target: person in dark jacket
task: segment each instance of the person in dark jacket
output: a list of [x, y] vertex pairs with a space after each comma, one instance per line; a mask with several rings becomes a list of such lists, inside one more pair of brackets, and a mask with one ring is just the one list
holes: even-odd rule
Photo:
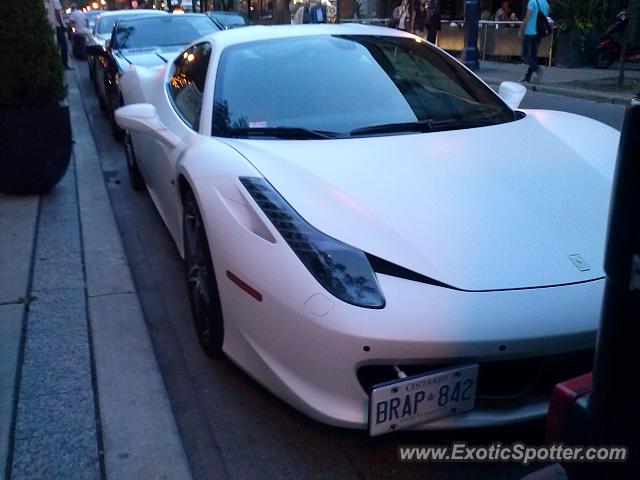
[[311, 4], [310, 13], [310, 23], [326, 23], [327, 19], [327, 13], [326, 6], [321, 3], [322, 2], [311, 1], [310, 6]]
[[419, 33], [424, 32], [426, 19], [425, 4], [424, 0], [412, 0], [412, 8], [413, 26], [412, 31], [415, 33]]
[[440, 0], [426, 0], [425, 4], [426, 20], [426, 28], [428, 31], [427, 40], [435, 45], [437, 37], [437, 32], [441, 27], [441, 9]]

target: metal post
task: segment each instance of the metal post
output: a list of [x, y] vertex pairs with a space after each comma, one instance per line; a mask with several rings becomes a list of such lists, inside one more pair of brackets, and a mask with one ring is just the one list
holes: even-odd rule
[[548, 65], [549, 67], [552, 66], [553, 47], [554, 43], [555, 30], [555, 26], [552, 26], [550, 44], [549, 52]]
[[[640, 155], [640, 99], [635, 98], [627, 108], [621, 134], [611, 200], [604, 268], [607, 276], [597, 342], [593, 376], [593, 385], [587, 408], [594, 423], [595, 442], [599, 444], [612, 444], [630, 446], [632, 462], [628, 462], [628, 466], [621, 466], [623, 473], [625, 468], [638, 468], [640, 441], [640, 414], [637, 385], [638, 347], [640, 340]], [[624, 478], [614, 474], [612, 478]]]
[[478, 0], [465, 0], [465, 45], [462, 51], [462, 61], [464, 65], [473, 70], [479, 70], [479, 64], [477, 52], [478, 29], [479, 15], [478, 11], [479, 9]]
[[487, 38], [487, 34], [488, 26], [485, 22], [483, 25], [483, 26], [484, 33], [483, 38], [482, 59], [485, 60], [486, 58], [486, 52]]

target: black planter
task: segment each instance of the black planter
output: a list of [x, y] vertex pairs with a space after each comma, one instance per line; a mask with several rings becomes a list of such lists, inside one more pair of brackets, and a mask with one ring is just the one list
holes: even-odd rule
[[50, 107], [15, 109], [0, 109], [0, 191], [10, 194], [39, 194], [48, 192], [55, 186], [65, 173], [70, 161], [72, 142], [69, 107]]
[[581, 37], [580, 32], [571, 30], [569, 31], [556, 32], [554, 40], [554, 46], [553, 57], [555, 66], [570, 68], [576, 68], [584, 66], [588, 60], [585, 48], [585, 41]]

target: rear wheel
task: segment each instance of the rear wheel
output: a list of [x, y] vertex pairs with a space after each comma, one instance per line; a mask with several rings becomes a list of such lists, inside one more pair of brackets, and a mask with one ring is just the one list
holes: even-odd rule
[[199, 341], [202, 347], [209, 356], [216, 357], [222, 356], [222, 348], [224, 333], [222, 310], [215, 275], [203, 222], [193, 193], [189, 191], [185, 193], [183, 204], [183, 232], [187, 283], [194, 324]]
[[132, 188], [137, 191], [143, 191], [145, 188], [145, 182], [138, 167], [138, 165], [132, 141], [130, 132], [126, 131], [124, 135], [124, 143], [128, 174]]
[[601, 45], [598, 45], [593, 55], [592, 64], [597, 68], [602, 69], [606, 69], [610, 67], [614, 62], [616, 60], [616, 56], [607, 50]]

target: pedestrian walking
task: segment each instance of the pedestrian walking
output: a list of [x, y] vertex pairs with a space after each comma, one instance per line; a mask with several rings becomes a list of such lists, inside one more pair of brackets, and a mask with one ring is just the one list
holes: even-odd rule
[[440, 0], [426, 0], [425, 7], [426, 19], [427, 39], [430, 43], [435, 44], [437, 39], [437, 33], [441, 28], [441, 9]]
[[408, 4], [408, 0], [401, 0], [400, 4], [393, 9], [391, 22], [390, 26], [403, 30], [407, 30], [407, 21], [409, 17]]
[[303, 5], [299, 7], [294, 16], [292, 22], [294, 24], [307, 24], [311, 23], [310, 6], [310, 0], [304, 0]]
[[326, 6], [322, 4], [320, 0], [316, 1], [311, 1], [310, 18], [310, 22], [315, 24], [320, 23], [326, 23], [327, 15], [326, 10]]
[[65, 70], [72, 70], [68, 62], [68, 47], [67, 40], [65, 36], [65, 24], [61, 12], [61, 7], [60, 0], [44, 0], [44, 7], [47, 13], [47, 16], [50, 24], [55, 33], [56, 38], [62, 62]]
[[529, 0], [526, 14], [519, 31], [518, 37], [522, 42], [522, 58], [528, 66], [527, 72], [521, 80], [521, 82], [528, 83], [532, 81], [532, 76], [534, 73], [537, 84], [541, 81], [543, 74], [543, 69], [537, 64], [537, 51], [541, 38], [541, 32], [538, 32], [537, 23], [538, 13], [540, 12], [546, 17], [549, 13], [549, 5], [547, 0]]

